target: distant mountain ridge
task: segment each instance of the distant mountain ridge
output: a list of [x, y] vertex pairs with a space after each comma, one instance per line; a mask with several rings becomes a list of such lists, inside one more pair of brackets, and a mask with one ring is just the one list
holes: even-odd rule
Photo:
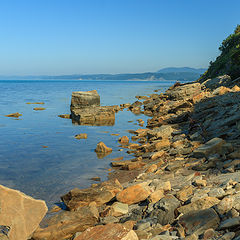
[[181, 72], [186, 72], [197, 73], [202, 74], [208, 69], [202, 68], [198, 68], [182, 67], [167, 67], [169, 68], [164, 68], [159, 70], [159, 71], [156, 72], [161, 73], [166, 73], [179, 72], [183, 73]]
[[143, 80], [154, 81], [165, 80], [188, 81], [192, 81], [197, 80], [204, 71], [204, 69], [197, 69], [185, 67], [183, 68], [176, 68], [172, 67], [170, 68], [166, 68], [162, 69], [157, 72], [134, 73], [118, 74], [81, 74], [65, 75], [51, 76], [47, 75], [31, 76], [33, 75], [25, 76], [0, 76], [0, 80], [118, 80], [122, 81], [127, 80]]

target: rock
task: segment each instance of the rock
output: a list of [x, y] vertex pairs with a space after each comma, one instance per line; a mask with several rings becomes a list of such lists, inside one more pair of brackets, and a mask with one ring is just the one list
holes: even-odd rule
[[227, 194], [225, 192], [222, 188], [219, 187], [211, 189], [209, 193], [207, 194], [211, 197], [222, 198], [223, 197]]
[[180, 86], [178, 86], [171, 90], [167, 90], [166, 93], [170, 99], [179, 100], [184, 100], [191, 99], [196, 95], [198, 95], [201, 91], [201, 87], [200, 83], [188, 83]]
[[117, 194], [116, 199], [120, 202], [125, 203], [129, 205], [143, 201], [146, 199], [147, 199], [151, 192], [150, 191], [149, 187], [144, 187], [143, 185], [139, 184], [138, 184], [126, 188]]
[[4, 234], [0, 233], [0, 240], [9, 240], [8, 236]]
[[112, 214], [113, 216], [117, 217], [128, 213], [128, 205], [120, 202], [116, 202], [111, 206], [112, 208], [112, 212], [113, 210]]
[[195, 185], [199, 187], [205, 187], [207, 185], [207, 181], [205, 180], [200, 179], [196, 179], [194, 182]]
[[122, 144], [128, 144], [129, 142], [129, 138], [127, 136], [123, 136], [119, 138], [118, 141]]
[[234, 92], [236, 92], [240, 91], [240, 86], [239, 88], [236, 84], [231, 90]]
[[96, 226], [88, 229], [81, 234], [76, 238], [73, 240], [138, 240], [138, 238], [135, 232], [126, 228], [120, 224], [116, 224], [112, 223], [113, 224], [102, 225]]
[[21, 114], [17, 112], [16, 113], [12, 113], [4, 116], [8, 117], [12, 117], [19, 118], [17, 117], [22, 116], [22, 114]]
[[85, 133], [81, 133], [83, 134], [79, 134], [75, 135], [75, 138], [78, 139], [87, 139], [88, 135]]
[[25, 104], [42, 104], [43, 106], [44, 102], [28, 102]]
[[149, 199], [150, 202], [152, 203], [156, 203], [157, 202], [164, 197], [164, 191], [162, 190], [156, 190], [158, 191], [154, 191], [154, 192], [150, 194]]
[[113, 199], [116, 195], [116, 194], [122, 190], [122, 186], [121, 185], [117, 179], [113, 180], [107, 181], [97, 185], [97, 186], [91, 188], [81, 189], [83, 190], [75, 188], [68, 193], [61, 197], [61, 198], [66, 205], [70, 210], [75, 210], [79, 208], [80, 207], [89, 205], [89, 203], [94, 202], [96, 202], [97, 206], [100, 206], [108, 202]]
[[210, 93], [208, 92], [202, 92], [197, 95], [193, 96], [193, 100], [192, 98], [193, 104], [195, 104], [199, 102], [203, 99], [210, 96]]
[[223, 75], [212, 79], [208, 79], [202, 84], [206, 86], [206, 88], [212, 89], [210, 90], [213, 90], [221, 86], [228, 86], [232, 84], [231, 81], [231, 77], [227, 75]]
[[217, 234], [215, 230], [211, 228], [209, 229], [208, 229], [204, 232], [203, 237], [204, 240], [209, 240], [213, 239], [217, 237]]
[[201, 210], [209, 208], [219, 203], [221, 201], [214, 197], [203, 197], [205, 198], [201, 198], [189, 204], [182, 206], [179, 208], [178, 209], [179, 212], [185, 214], [194, 210]]
[[41, 111], [46, 109], [47, 108], [40, 107], [36, 107], [32, 109], [36, 111]]
[[90, 179], [90, 180], [97, 181], [101, 181], [101, 178], [99, 177], [93, 177], [91, 178]]
[[96, 90], [92, 90], [94, 91], [89, 91], [85, 92], [81, 91], [76, 92], [72, 92], [71, 105], [71, 110], [74, 109], [78, 108], [82, 108], [96, 106], [100, 106], [100, 97]]
[[70, 119], [70, 117], [71, 119], [70, 114], [62, 114], [58, 115], [58, 117], [66, 119]]
[[219, 224], [221, 225], [217, 228], [220, 230], [228, 229], [239, 225], [240, 223], [240, 217], [234, 217], [236, 218], [231, 218], [224, 221]]
[[146, 211], [148, 212], [147, 217], [153, 218], [151, 217], [153, 217], [157, 219], [157, 222], [161, 224], [161, 225], [165, 225], [173, 222], [175, 218], [175, 209], [176, 209], [180, 206], [180, 202], [172, 195], [167, 195], [161, 199], [156, 203], [153, 206], [153, 210]]
[[155, 152], [152, 154], [151, 159], [152, 160], [154, 161], [155, 160], [164, 156], [165, 155], [165, 151], [161, 150], [162, 151]]
[[193, 151], [195, 157], [206, 157], [210, 155], [210, 154], [221, 153], [222, 148], [221, 150], [222, 145], [226, 142], [223, 139], [219, 138], [213, 138], [206, 143], [197, 148]]
[[26, 240], [33, 233], [45, 215], [48, 209], [44, 201], [34, 199], [30, 197], [19, 191], [8, 188], [0, 185], [0, 225], [6, 226], [10, 226], [9, 237], [12, 240]]
[[167, 139], [164, 139], [160, 140], [155, 143], [154, 144], [155, 151], [156, 149], [158, 151], [162, 149], [170, 146], [170, 141]]
[[113, 126], [115, 123], [115, 108], [111, 106], [105, 106], [97, 107], [93, 106], [95, 107], [83, 108], [73, 108], [71, 111], [71, 118], [73, 123], [76, 124], [81, 125], [100, 126]]
[[204, 233], [204, 231], [210, 228], [215, 229], [218, 227], [220, 220], [217, 213], [211, 208], [208, 209], [200, 210], [198, 210], [189, 212], [186, 214], [185, 214], [179, 218], [179, 223], [184, 227], [185, 231], [187, 234], [191, 234], [195, 233], [197, 235]]
[[96, 224], [98, 221], [98, 212], [96, 206], [95, 207], [94, 204], [88, 207], [83, 207], [78, 210], [79, 211], [74, 212], [64, 211], [57, 215], [51, 218], [47, 227], [45, 228], [38, 228], [34, 233], [32, 237], [35, 240], [39, 240], [46, 239], [50, 240], [59, 239], [65, 239], [72, 238], [73, 235], [77, 232], [81, 232]]
[[233, 206], [234, 198], [232, 196], [228, 196], [224, 198], [216, 205], [215, 210], [221, 215], [222, 215], [231, 210]]
[[94, 150], [97, 152], [103, 153], [112, 152], [112, 148], [107, 147], [103, 142], [99, 142], [97, 145], [96, 149]]
[[230, 240], [234, 238], [235, 234], [234, 232], [229, 232], [227, 233], [225, 233], [221, 238], [220, 236], [219, 240]]
[[146, 173], [152, 173], [156, 171], [158, 167], [157, 166], [156, 164], [153, 164], [151, 165], [147, 168]]
[[220, 88], [215, 89], [212, 93], [214, 95], [222, 95], [227, 93], [231, 91], [229, 88], [222, 86], [218, 87]]
[[187, 201], [192, 194], [193, 192], [193, 188], [190, 184], [190, 186], [184, 186], [181, 190], [176, 193], [176, 197], [180, 200], [183, 201]]
[[153, 129], [153, 130], [148, 132], [148, 134], [147, 134], [149, 138], [154, 137], [161, 139], [165, 139], [171, 136], [171, 135], [174, 130], [170, 125], [162, 125], [161, 127]]

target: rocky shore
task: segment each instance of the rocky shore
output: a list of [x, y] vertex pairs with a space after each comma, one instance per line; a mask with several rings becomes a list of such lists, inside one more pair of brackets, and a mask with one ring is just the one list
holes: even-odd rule
[[[136, 240], [209, 239], [236, 240], [240, 239], [240, 140], [240, 78], [232, 81], [229, 76], [226, 75], [204, 81], [184, 84], [176, 83], [164, 93], [156, 93], [149, 96], [137, 96], [138, 100], [132, 104], [121, 105], [118, 109], [127, 108], [135, 113], [142, 113], [150, 116], [146, 126], [133, 132], [132, 140], [120, 135], [119, 142], [123, 148], [127, 148], [129, 153], [134, 157], [130, 160], [117, 159], [111, 163], [115, 171], [109, 174], [109, 181], [94, 184], [88, 189], [74, 189], [60, 198], [68, 209], [64, 210], [55, 206], [53, 210], [57, 212], [49, 219], [45, 227], [31, 228], [22, 238], [11, 236], [14, 226], [6, 235], [2, 229], [0, 239], [10, 239], [55, 240]], [[0, 211], [0, 225], [7, 227], [13, 223], [4, 221], [2, 211]], [[95, 91], [96, 99], [94, 103], [97, 109], [102, 110]], [[4, 198], [1, 193], [1, 208]]]

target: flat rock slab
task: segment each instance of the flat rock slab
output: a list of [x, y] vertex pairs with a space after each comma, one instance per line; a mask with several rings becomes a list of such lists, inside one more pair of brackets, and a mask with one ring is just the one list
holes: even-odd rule
[[76, 188], [72, 190], [68, 193], [61, 197], [64, 202], [69, 209], [72, 210], [78, 209], [80, 207], [86, 206], [93, 201], [96, 202], [97, 206], [100, 206], [108, 202], [113, 199], [116, 195], [116, 194], [122, 190], [122, 186], [121, 185], [117, 179], [113, 180], [107, 181], [97, 185], [96, 187], [93, 187], [85, 189], [80, 189]]
[[39, 224], [45, 215], [48, 209], [44, 201], [40, 200], [33, 199], [32, 197], [28, 196], [23, 193], [19, 191], [8, 188], [0, 185], [0, 225], [6, 226], [10, 226], [9, 237], [12, 240], [26, 240], [33, 232], [39, 225]]
[[81, 232], [85, 230], [90, 227], [94, 226], [98, 221], [98, 217], [99, 217], [97, 208], [93, 205], [92, 205], [88, 207], [84, 207], [80, 208], [77, 212], [64, 211], [59, 214], [54, 216], [49, 220], [49, 225], [45, 228], [39, 228], [34, 232], [33, 237], [34, 240], [41, 240], [45, 239], [50, 240], [54, 240], [67, 239], [72, 238], [73, 235], [77, 232]]
[[108, 224], [106, 225], [101, 225], [90, 228], [85, 231], [76, 238], [74, 239], [77, 240], [138, 240], [138, 238], [135, 232], [132, 230], [127, 229], [120, 224]]
[[206, 143], [200, 146], [196, 149], [195, 148], [194, 153], [193, 151], [195, 157], [206, 157], [210, 155], [210, 154], [221, 153], [222, 151], [222, 145], [226, 142], [222, 139], [220, 138], [213, 138]]
[[206, 230], [212, 228], [212, 229], [216, 229], [218, 226], [220, 222], [220, 220], [218, 214], [212, 208], [208, 208], [210, 209], [198, 210], [189, 212], [186, 214], [180, 217], [179, 222], [184, 228], [187, 234], [191, 234], [196, 233], [194, 234], [199, 235], [201, 234]]

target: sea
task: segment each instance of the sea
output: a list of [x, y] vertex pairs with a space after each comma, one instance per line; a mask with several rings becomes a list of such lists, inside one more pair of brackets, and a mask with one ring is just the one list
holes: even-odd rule
[[[126, 109], [117, 112], [114, 126], [86, 126], [73, 124], [71, 120], [57, 117], [61, 114], [70, 114], [71, 95], [73, 91], [84, 91], [97, 90], [100, 96], [102, 106], [117, 105], [136, 102], [136, 95], [145, 96], [155, 93], [156, 89], [163, 92], [176, 81], [104, 81], [60, 80], [0, 80], [0, 184], [12, 188], [19, 190], [37, 199], [44, 199], [49, 206], [60, 201], [60, 197], [73, 188], [87, 188], [94, 182], [91, 177], [100, 177], [102, 181], [107, 180], [108, 174], [111, 169], [111, 160], [122, 156], [125, 160], [134, 158], [119, 146], [118, 139], [121, 135], [131, 137], [129, 130], [135, 130], [141, 128], [136, 120], [142, 119], [147, 122], [148, 117], [142, 114], [136, 115]], [[100, 159], [94, 150], [100, 140], [113, 149], [112, 153]], [[88, 139], [74, 139], [75, 134], [88, 133]], [[23, 114], [18, 118], [6, 117], [5, 115], [17, 112]], [[44, 102], [45, 105], [25, 104], [29, 102]], [[38, 111], [32, 110], [36, 107], [44, 107], [46, 110]], [[120, 134], [118, 136], [111, 134]]]

